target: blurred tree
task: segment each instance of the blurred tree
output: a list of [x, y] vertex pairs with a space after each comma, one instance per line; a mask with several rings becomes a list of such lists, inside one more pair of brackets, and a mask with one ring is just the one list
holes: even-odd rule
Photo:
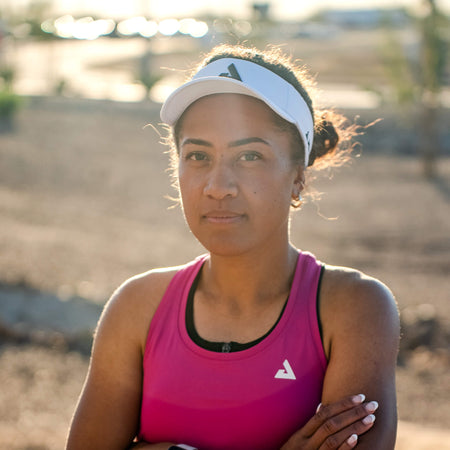
[[269, 19], [270, 3], [268, 2], [256, 2], [252, 4], [253, 13], [256, 19], [256, 20], [260, 20], [265, 21]]
[[447, 44], [444, 39], [443, 30], [449, 25], [448, 20], [439, 12], [434, 0], [424, 0], [424, 3], [428, 10], [423, 18], [419, 22], [421, 34], [421, 76], [421, 117], [419, 122], [421, 125], [419, 129], [421, 133], [421, 148], [423, 159], [423, 165], [424, 175], [428, 178], [433, 178], [436, 174], [436, 161], [440, 150], [439, 129], [438, 125], [440, 104], [439, 97], [444, 80], [447, 55]]
[[423, 0], [423, 13], [417, 20], [417, 26], [419, 38], [416, 55], [412, 55], [401, 43], [392, 31], [392, 26], [386, 34], [387, 38], [382, 52], [385, 65], [396, 103], [411, 110], [417, 105], [417, 131], [419, 135], [418, 145], [422, 161], [423, 174], [427, 178], [434, 178], [436, 174], [436, 168], [437, 158], [440, 152], [439, 123], [440, 95], [445, 79], [448, 43], [443, 30], [448, 30], [449, 19], [438, 10], [435, 0]]
[[[386, 71], [386, 75], [392, 89], [392, 92], [389, 93], [391, 99], [401, 107], [408, 106], [412, 103], [416, 103], [418, 92], [418, 84], [416, 78], [417, 71], [411, 63], [408, 53], [404, 48], [402, 44], [392, 30], [389, 22], [388, 29], [385, 35], [385, 41], [382, 50], [382, 58]], [[381, 91], [377, 92], [382, 95]]]
[[29, 27], [29, 32], [30, 36], [37, 37], [41, 39], [45, 39], [54, 38], [50, 33], [46, 33], [42, 30], [41, 26], [44, 21], [49, 18], [49, 15], [52, 8], [52, 0], [35, 0], [30, 2], [27, 9], [25, 13], [25, 17], [22, 18]]
[[14, 116], [22, 101], [21, 97], [20, 97], [13, 92], [13, 82], [15, 74], [14, 70], [10, 67], [4, 67], [0, 69], [0, 133], [11, 131], [13, 129], [14, 121]]
[[35, 0], [26, 2], [8, 3], [2, 5], [0, 0], [0, 19], [3, 19], [8, 25], [9, 30], [12, 34], [14, 38], [25, 38], [29, 36], [48, 37], [50, 36], [41, 30], [41, 25], [44, 20], [48, 18], [52, 8], [53, 0]]
[[271, 2], [267, 1], [268, 2], [255, 2], [251, 4], [252, 9], [251, 24], [252, 33], [247, 36], [248, 42], [258, 48], [265, 48], [271, 41], [273, 30], [277, 25], [272, 16]]
[[8, 66], [4, 66], [2, 65], [0, 69], [0, 80], [2, 80], [2, 85], [1, 87], [2, 89], [11, 91], [13, 86], [13, 82], [15, 74], [15, 72], [13, 68]]
[[162, 76], [158, 74], [154, 74], [149, 72], [145, 73], [141, 72], [139, 76], [138, 81], [144, 86], [146, 93], [144, 101], [145, 100], [149, 100], [150, 98], [150, 92], [157, 82], [159, 82], [162, 78]]

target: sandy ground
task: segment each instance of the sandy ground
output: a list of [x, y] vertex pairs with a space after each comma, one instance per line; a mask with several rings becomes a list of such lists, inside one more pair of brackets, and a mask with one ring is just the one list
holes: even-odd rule
[[[167, 159], [154, 128], [144, 127], [148, 122], [157, 123], [156, 108], [152, 103], [132, 105], [57, 99], [31, 101], [20, 113], [14, 131], [0, 134], [0, 373], [0, 449], [60, 449], [86, 372], [89, 335], [104, 301], [125, 278], [153, 267], [182, 263], [203, 251], [186, 230], [179, 209], [168, 209], [172, 203], [164, 197], [173, 192], [166, 172]], [[417, 344], [412, 343], [409, 327], [397, 372], [399, 414], [400, 418], [398, 450], [449, 449], [450, 393], [448, 331], [450, 320], [449, 292], [450, 244], [448, 225], [450, 221], [450, 159], [441, 158], [437, 182], [427, 182], [420, 177], [420, 166], [415, 158], [395, 155], [395, 141], [382, 152], [365, 152], [348, 167], [335, 172], [333, 179], [318, 179], [314, 186], [325, 194], [319, 203], [310, 202], [292, 219], [292, 240], [301, 248], [311, 251], [328, 263], [354, 266], [383, 280], [393, 290], [403, 316], [417, 328], [432, 322], [431, 335]]]

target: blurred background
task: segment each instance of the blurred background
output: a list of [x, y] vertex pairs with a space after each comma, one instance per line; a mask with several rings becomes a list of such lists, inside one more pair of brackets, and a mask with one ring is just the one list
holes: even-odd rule
[[291, 219], [292, 242], [328, 263], [355, 267], [383, 280], [395, 293], [402, 318], [402, 339], [397, 373], [400, 426], [398, 449], [449, 448], [450, 394], [450, 58], [450, 0], [304, 1], [273, 0], [266, 2], [238, 1], [86, 0], [0, 0], [0, 449], [60, 449], [86, 373], [92, 333], [102, 307], [115, 288], [128, 277], [154, 267], [182, 264], [204, 251], [187, 230], [180, 210], [169, 197], [177, 196], [167, 172], [168, 160], [158, 113], [162, 102], [183, 81], [204, 53], [219, 43], [239, 43], [264, 48], [269, 45], [279, 46], [308, 68], [317, 83], [316, 105], [338, 109], [365, 132], [357, 138], [353, 163], [336, 171], [312, 175], [309, 189], [314, 195]]

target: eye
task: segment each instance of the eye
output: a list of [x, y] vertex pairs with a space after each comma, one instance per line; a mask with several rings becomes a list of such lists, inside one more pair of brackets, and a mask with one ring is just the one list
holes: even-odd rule
[[252, 151], [253, 152], [246, 152], [240, 155], [239, 158], [240, 161], [250, 162], [260, 160], [262, 159], [262, 155], [260, 153]]
[[208, 160], [208, 156], [206, 153], [198, 151], [195, 151], [188, 153], [185, 158], [186, 160], [195, 161], [204, 161]]

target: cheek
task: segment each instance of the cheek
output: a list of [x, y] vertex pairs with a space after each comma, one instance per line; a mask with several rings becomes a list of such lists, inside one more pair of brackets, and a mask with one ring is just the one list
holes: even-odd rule
[[292, 188], [287, 181], [283, 179], [284, 180], [279, 180], [265, 183], [261, 183], [257, 186], [253, 186], [249, 191], [251, 194], [252, 199], [251, 203], [265, 216], [271, 216], [273, 212], [277, 211], [276, 215], [284, 215], [289, 213], [291, 201]]
[[178, 176], [177, 180], [180, 196], [184, 204], [184, 201], [188, 199], [188, 195], [187, 195], [192, 189], [189, 185], [189, 178], [185, 176], [181, 168], [178, 171]]
[[200, 177], [184, 172], [180, 169], [178, 180], [179, 194], [181, 201], [181, 205], [184, 212], [185, 216], [189, 216], [190, 214], [194, 212], [200, 207], [203, 190], [201, 182]]
[[187, 194], [194, 189], [195, 184], [198, 184], [198, 178], [182, 165], [178, 166], [178, 183], [181, 193]]
[[291, 196], [294, 178], [293, 172], [286, 164], [286, 167], [279, 165], [276, 169], [260, 175], [260, 176], [253, 180], [253, 191], [255, 195], [260, 195], [264, 197], [269, 201], [276, 203], [282, 203]]
[[180, 179], [179, 180], [179, 185], [180, 197], [184, 208], [187, 205], [194, 204], [194, 194], [195, 190], [191, 184], [185, 183]]

